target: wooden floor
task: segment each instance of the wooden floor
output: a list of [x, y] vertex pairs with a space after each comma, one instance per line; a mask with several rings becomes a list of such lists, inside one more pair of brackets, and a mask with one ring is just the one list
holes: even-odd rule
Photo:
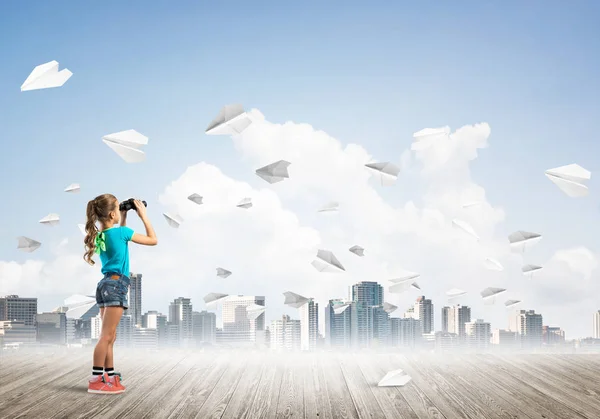
[[[202, 353], [181, 351], [170, 353], [117, 352], [115, 368], [122, 373], [127, 391], [120, 395], [97, 395], [87, 393], [87, 381], [91, 368], [91, 352], [87, 350], [60, 349], [51, 354], [2, 351], [0, 362], [0, 418], [249, 418], [469, 418], [562, 419], [579, 418], [600, 419], [600, 355], [531, 355], [509, 356], [481, 355], [437, 357], [433, 355], [402, 355], [298, 354], [287, 356], [259, 353]], [[414, 379], [404, 387], [377, 387], [378, 382], [388, 371], [400, 368], [404, 370]]]

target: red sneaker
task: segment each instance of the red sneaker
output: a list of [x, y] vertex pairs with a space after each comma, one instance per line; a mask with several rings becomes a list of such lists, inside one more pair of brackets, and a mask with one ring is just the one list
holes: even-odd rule
[[116, 387], [113, 383], [105, 381], [104, 376], [100, 375], [88, 380], [88, 392], [98, 394], [119, 394], [125, 391], [123, 389]]
[[107, 373], [104, 373], [104, 377], [105, 381], [109, 382], [115, 386], [115, 387], [124, 391], [125, 391], [126, 387], [124, 387], [121, 383], [121, 378], [120, 380], [121, 375], [120, 373], [116, 373], [111, 377], [109, 377]]

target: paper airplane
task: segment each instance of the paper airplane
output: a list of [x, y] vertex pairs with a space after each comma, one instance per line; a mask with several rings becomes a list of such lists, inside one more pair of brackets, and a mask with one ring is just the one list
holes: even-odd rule
[[76, 183], [73, 183], [66, 188], [65, 187], [64, 192], [72, 193], [76, 193], [80, 192], [80, 185]]
[[83, 236], [86, 236], [85, 224], [79, 224], [77, 225], [79, 229]]
[[228, 294], [216, 293], [209, 293], [203, 298], [206, 304], [208, 305], [213, 304], [223, 299], [224, 298], [228, 297]]
[[380, 181], [382, 186], [391, 186], [395, 184], [397, 177], [400, 172], [400, 168], [390, 162], [378, 162], [372, 163], [365, 164], [366, 167], [372, 170], [380, 177]]
[[178, 228], [183, 221], [183, 219], [177, 214], [162, 213], [167, 222], [170, 227], [174, 228]]
[[247, 197], [245, 198], [243, 198], [236, 206], [239, 208], [247, 209], [252, 207], [253, 205], [251, 199], [252, 198]]
[[488, 257], [487, 257], [484, 262], [485, 267], [490, 270], [499, 271], [503, 271], [503, 267], [500, 262], [492, 258]]
[[341, 271], [345, 271], [345, 268], [343, 266], [331, 251], [325, 250], [318, 250], [317, 254], [317, 258], [312, 263], [313, 267], [320, 272], [338, 273]]
[[59, 64], [56, 60], [36, 66], [21, 86], [21, 92], [26, 91], [42, 89], [59, 87], [63, 86], [73, 73], [66, 68], [58, 72]]
[[189, 200], [199, 205], [202, 205], [203, 203], [203, 197], [196, 193], [194, 193], [189, 196], [188, 195], [188, 200]]
[[411, 381], [411, 377], [407, 374], [401, 369], [399, 369], [387, 373], [384, 377], [378, 384], [379, 387], [402, 386], [406, 385], [407, 383]]
[[516, 231], [508, 236], [511, 251], [517, 251], [524, 252], [527, 246], [527, 249], [541, 240], [542, 236], [541, 234], [523, 231]]
[[218, 267], [216, 268], [217, 274], [218, 277], [225, 278], [229, 277], [232, 273], [232, 272], [222, 268]]
[[587, 186], [584, 183], [591, 179], [591, 172], [576, 164], [571, 164], [569, 165], [563, 166], [551, 169], [545, 171], [545, 175], [569, 197], [580, 197], [587, 196], [589, 191]]
[[454, 288], [446, 292], [446, 294], [450, 300], [451, 299], [456, 298], [467, 294], [467, 292], [463, 290], [456, 288]]
[[256, 320], [259, 316], [265, 312], [266, 308], [267, 307], [255, 304], [253, 304], [246, 307], [247, 317], [250, 321]]
[[519, 300], [507, 300], [504, 304], [506, 308], [511, 308], [517, 305], [522, 302]]
[[435, 144], [435, 142], [442, 138], [449, 138], [450, 134], [450, 127], [445, 127], [443, 128], [427, 128], [414, 133], [412, 137], [416, 140], [411, 145], [411, 150], [416, 151], [423, 150], [430, 147]]
[[339, 203], [333, 201], [328, 203], [319, 209], [317, 212], [322, 212], [320, 213], [327, 212], [331, 212], [333, 213], [338, 212], [339, 207]]
[[24, 236], [17, 237], [18, 243], [17, 249], [27, 253], [31, 253], [36, 250], [41, 246], [41, 243], [35, 240], [28, 238]]
[[358, 256], [363, 257], [364, 255], [364, 248], [361, 247], [357, 245], [350, 247], [349, 251], [357, 255]]
[[525, 276], [533, 277], [534, 273], [542, 269], [543, 269], [543, 267], [535, 265], [529, 264], [522, 267], [522, 271]]
[[85, 314], [96, 304], [96, 300], [95, 296], [88, 296], [76, 294], [69, 297], [65, 299], [63, 305], [55, 308], [52, 312], [59, 313], [64, 313], [68, 319], [78, 319]]
[[334, 314], [338, 315], [344, 313], [346, 310], [351, 304], [349, 303], [345, 303], [343, 304], [338, 304], [333, 306]]
[[386, 313], [390, 314], [394, 312], [398, 307], [390, 303], [384, 302], [383, 308]]
[[390, 281], [395, 282], [397, 282], [395, 284], [389, 287], [389, 292], [392, 293], [402, 293], [410, 289], [411, 288], [419, 290], [420, 286], [412, 279], [405, 279], [401, 280], [395, 279]]
[[469, 208], [474, 206], [478, 206], [483, 204], [483, 201], [472, 201], [474, 202], [469, 202], [462, 205], [462, 208]]
[[210, 123], [205, 132], [208, 135], [234, 135], [239, 134], [245, 130], [252, 122], [252, 121], [241, 104], [234, 104], [232, 105], [227, 105], [222, 108], [216, 118]]
[[148, 137], [145, 136], [132, 129], [123, 131], [106, 135], [101, 140], [114, 151], [127, 163], [137, 163], [145, 160], [145, 153], [140, 148], [143, 146], [148, 144]]
[[390, 282], [398, 283], [401, 282], [408, 280], [415, 279], [419, 277], [420, 277], [420, 273], [413, 272], [401, 269], [398, 273], [396, 277], [392, 279], [390, 279]]
[[40, 220], [39, 219], [39, 223], [52, 226], [58, 225], [60, 223], [60, 219], [58, 214], [52, 213], [45, 217]]
[[287, 291], [289, 292], [285, 292], [282, 294], [286, 297], [285, 298], [284, 304], [295, 308], [299, 308], [305, 304], [309, 302], [309, 299], [298, 294], [291, 292]]
[[480, 293], [485, 303], [493, 303], [495, 302], [495, 298], [506, 291], [506, 289], [500, 288], [491, 287], [487, 287]]
[[458, 219], [454, 219], [452, 222], [453, 225], [457, 227], [464, 232], [465, 232], [476, 239], [477, 240], [479, 240], [479, 237], [474, 230], [471, 225], [464, 221]]
[[284, 160], [278, 161], [258, 169], [254, 172], [260, 177], [269, 183], [272, 184], [279, 182], [289, 177], [288, 168], [291, 163]]

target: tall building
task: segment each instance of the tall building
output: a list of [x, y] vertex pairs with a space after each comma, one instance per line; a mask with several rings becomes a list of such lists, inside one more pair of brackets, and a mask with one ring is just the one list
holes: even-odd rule
[[187, 345], [190, 343], [193, 337], [192, 324], [192, 306], [190, 298], [178, 297], [170, 304], [169, 311], [169, 317], [168, 321], [173, 325], [177, 325], [179, 329], [178, 336], [180, 343]]
[[486, 349], [490, 346], [491, 330], [491, 324], [481, 319], [476, 319], [478, 320], [467, 322], [465, 325], [466, 338], [468, 346], [473, 349]]
[[518, 333], [521, 346], [527, 348], [538, 347], [542, 345], [543, 335], [543, 318], [541, 314], [536, 314], [534, 310], [518, 310], [509, 317], [509, 329]]
[[[325, 309], [325, 345], [327, 348], [348, 349], [351, 345], [351, 320], [352, 310], [349, 308], [351, 304], [340, 299], [335, 299], [333, 300], [329, 300], [329, 302]], [[336, 314], [336, 308], [338, 312]]]
[[168, 341], [168, 331], [167, 322], [168, 324], [167, 316], [162, 314], [157, 311], [149, 311], [142, 315], [142, 328], [155, 329], [157, 330], [158, 340], [158, 345], [161, 347], [166, 346]]
[[593, 314], [593, 330], [592, 337], [595, 339], [600, 339], [600, 310], [599, 310]]
[[502, 348], [511, 349], [517, 349], [520, 345], [519, 336], [517, 332], [508, 330], [498, 329], [494, 329], [492, 333], [492, 344], [497, 345]]
[[421, 321], [422, 328], [424, 334], [430, 334], [434, 330], [434, 326], [433, 305], [431, 299], [426, 299], [425, 296], [418, 297], [414, 306], [414, 318]]
[[255, 304], [265, 306], [265, 296], [247, 296], [239, 295], [237, 296], [230, 296], [223, 299], [222, 306], [222, 313], [223, 327], [220, 336], [223, 343], [234, 344], [246, 344], [255, 342], [256, 338], [256, 331], [265, 331], [265, 311], [254, 320], [249, 319], [247, 313], [247, 307]]
[[22, 321], [27, 326], [35, 326], [35, 319], [37, 312], [37, 298], [24, 298], [17, 295], [7, 295], [4, 297], [0, 298], [0, 321]]
[[115, 346], [126, 347], [132, 347], [133, 329], [133, 323], [131, 315], [127, 314], [128, 315], [122, 315], [120, 320], [117, 326], [116, 332], [117, 338], [115, 342]]
[[142, 327], [142, 274], [138, 273], [130, 273], [129, 302], [129, 307], [126, 313], [132, 316], [133, 325], [138, 327]]
[[542, 326], [542, 344], [550, 346], [565, 343], [565, 332], [558, 327]]
[[285, 349], [291, 351], [301, 349], [301, 321], [291, 319], [288, 315], [283, 315], [281, 320], [275, 320], [271, 322], [270, 335], [271, 349], [277, 350], [281, 350]]
[[196, 312], [194, 311], [192, 314], [193, 336], [196, 343], [201, 343], [212, 344], [216, 343], [216, 314], [208, 311]]
[[26, 325], [24, 321], [13, 320], [11, 321], [0, 321], [0, 345], [14, 343], [20, 343], [31, 344], [36, 342], [36, 328], [32, 325]]
[[65, 313], [42, 313], [36, 315], [37, 342], [44, 343], [62, 345], [66, 344], [67, 332], [67, 319]]
[[441, 330], [444, 334], [449, 332], [449, 323], [448, 325], [449, 319], [449, 313], [451, 309], [449, 306], [443, 306], [441, 312], [441, 318], [442, 326]]
[[382, 306], [384, 303], [384, 294], [383, 287], [376, 282], [366, 281], [362, 281], [352, 286], [351, 293], [352, 293], [351, 300], [355, 302], [359, 302], [366, 306]]
[[138, 349], [158, 349], [158, 330], [154, 328], [150, 328], [134, 327], [132, 337], [132, 346]]
[[455, 305], [449, 309], [448, 314], [448, 328], [447, 332], [455, 334], [458, 336], [460, 342], [464, 342], [466, 337], [465, 324], [471, 321], [471, 309], [467, 306]]
[[317, 338], [319, 333], [318, 328], [318, 324], [319, 320], [318, 315], [318, 304], [311, 298], [307, 303], [302, 305], [299, 309], [301, 334], [300, 338], [301, 342], [300, 346], [302, 351], [312, 351], [316, 349]]
[[419, 320], [411, 318], [390, 318], [391, 330], [390, 346], [395, 347], [414, 348], [420, 344], [422, 337], [422, 327]]

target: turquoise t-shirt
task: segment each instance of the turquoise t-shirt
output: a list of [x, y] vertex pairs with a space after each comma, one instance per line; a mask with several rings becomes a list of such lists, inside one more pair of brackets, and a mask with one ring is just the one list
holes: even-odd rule
[[100, 259], [102, 263], [102, 268], [101, 272], [104, 274], [111, 273], [115, 273], [129, 276], [130, 271], [129, 264], [129, 260], [128, 243], [131, 239], [134, 233], [132, 229], [126, 226], [118, 226], [104, 230], [106, 251], [100, 251]]

